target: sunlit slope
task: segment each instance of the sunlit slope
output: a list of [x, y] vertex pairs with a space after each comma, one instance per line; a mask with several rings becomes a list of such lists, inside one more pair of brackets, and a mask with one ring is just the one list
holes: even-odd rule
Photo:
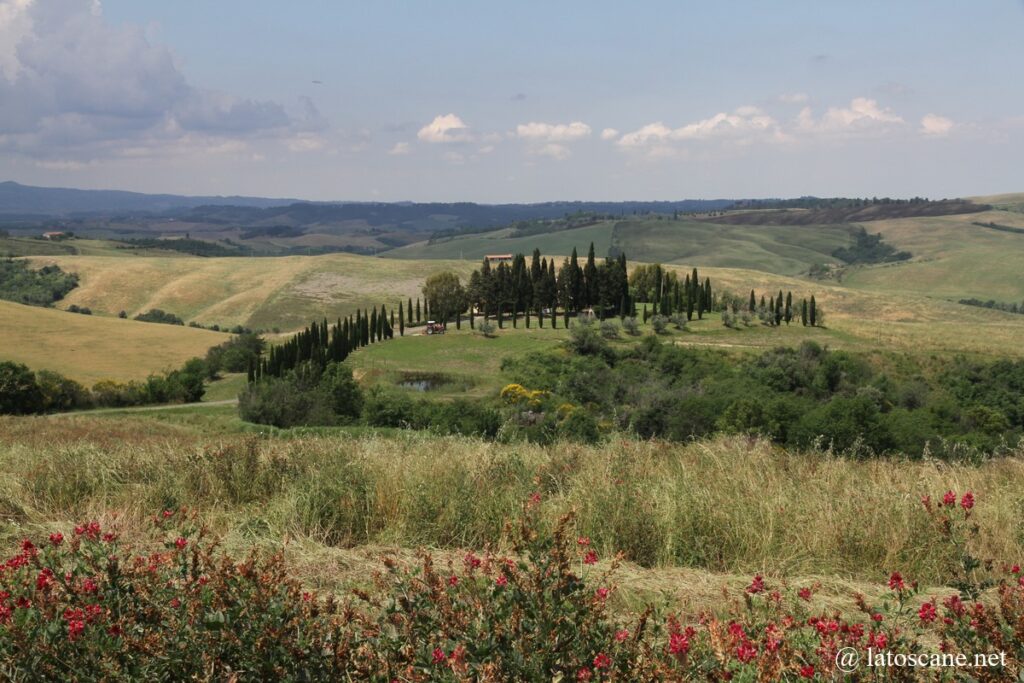
[[545, 254], [569, 254], [575, 246], [580, 255], [585, 255], [592, 241], [599, 258], [607, 255], [612, 248], [625, 253], [633, 261], [672, 263], [695, 262], [710, 266], [745, 268], [794, 275], [807, 271], [812, 265], [836, 260], [830, 254], [839, 247], [848, 246], [852, 241], [850, 226], [840, 225], [815, 226], [727, 225], [690, 220], [659, 220], [652, 218], [624, 218], [591, 226], [523, 237], [511, 237], [511, 230], [450, 238], [418, 243], [386, 252], [385, 257], [408, 259], [449, 258], [481, 259], [485, 254], [522, 252], [528, 254], [537, 247]]
[[62, 309], [72, 304], [89, 307], [95, 312], [114, 316], [123, 310], [130, 316], [155, 308], [173, 313], [187, 321], [224, 326], [242, 325], [254, 328], [291, 330], [306, 324], [313, 318], [333, 318], [353, 312], [358, 307], [394, 304], [409, 297], [419, 297], [425, 277], [438, 270], [453, 269], [467, 277], [474, 265], [468, 262], [404, 261], [340, 254], [314, 256], [241, 258], [157, 257], [129, 259], [113, 257], [65, 256], [32, 258], [37, 265], [53, 263], [81, 277], [80, 285], [58, 304]]
[[[1024, 214], [1001, 211], [991, 211], [978, 214], [872, 222], [864, 225], [871, 232], [880, 232], [887, 242], [900, 249], [910, 251], [914, 257], [907, 262], [850, 269], [844, 277], [844, 283], [853, 287], [892, 292], [912, 292], [928, 296], [956, 300], [964, 298], [992, 299], [1006, 303], [1024, 301]], [[976, 223], [994, 223], [1004, 229], [983, 226]], [[1023, 232], [1014, 232], [1005, 228], [1019, 229]]]
[[56, 371], [89, 385], [101, 379], [127, 380], [144, 378], [151, 373], [176, 368], [189, 358], [204, 355], [207, 349], [226, 340], [228, 335], [188, 327], [139, 322], [114, 318], [75, 314], [59, 310], [27, 306], [0, 300], [0, 360], [11, 360], [25, 364], [36, 370], [45, 369]]

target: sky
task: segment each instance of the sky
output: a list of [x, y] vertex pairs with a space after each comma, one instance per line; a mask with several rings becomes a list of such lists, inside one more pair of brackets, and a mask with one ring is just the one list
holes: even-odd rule
[[818, 196], [950, 197], [1024, 190], [1024, 0], [777, 1], [682, 2], [678, 0], [518, 2], [305, 0], [289, 3], [258, 0], [0, 0], [0, 179], [36, 185], [209, 195], [232, 194], [326, 200], [529, 202], [560, 200], [637, 200]]

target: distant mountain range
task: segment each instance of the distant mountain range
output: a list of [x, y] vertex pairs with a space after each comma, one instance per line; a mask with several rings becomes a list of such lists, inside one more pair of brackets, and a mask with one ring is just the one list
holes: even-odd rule
[[12, 181], [0, 182], [0, 214], [22, 217], [33, 216], [66, 217], [78, 214], [101, 214], [135, 212], [158, 213], [204, 206], [221, 205], [260, 208], [266, 208], [296, 203], [297, 199], [279, 199], [233, 196], [185, 196], [166, 194], [148, 194], [115, 190], [88, 190], [27, 186]]
[[[327, 215], [336, 220], [365, 220], [370, 223], [390, 222], [429, 221], [430, 217], [443, 214], [457, 225], [499, 225], [513, 221], [560, 217], [566, 214], [579, 212], [610, 213], [693, 211], [719, 210], [734, 203], [729, 199], [650, 202], [560, 202], [491, 205], [462, 202], [447, 203], [381, 202], [312, 202], [295, 199], [230, 196], [188, 196], [165, 194], [150, 194], [113, 190], [89, 190], [35, 187], [8, 181], [0, 183], [0, 218], [21, 219], [33, 217], [76, 218], [135, 213], [175, 215], [204, 207], [238, 207], [244, 209], [269, 209], [288, 206], [290, 211], [316, 215], [322, 221]], [[265, 217], [250, 211], [238, 211], [232, 217], [247, 221]], [[215, 210], [201, 213], [219, 213]]]

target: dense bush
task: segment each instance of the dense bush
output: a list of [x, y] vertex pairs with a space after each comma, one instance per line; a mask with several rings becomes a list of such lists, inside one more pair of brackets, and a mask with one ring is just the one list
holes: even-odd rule
[[362, 419], [364, 424], [371, 426], [430, 430], [440, 434], [458, 434], [472, 436], [495, 437], [501, 424], [501, 417], [496, 410], [480, 403], [463, 399], [455, 399], [451, 401], [433, 401], [426, 399], [414, 400], [404, 393], [376, 387], [367, 392], [363, 406]]
[[124, 383], [108, 380], [99, 381], [89, 390], [77, 382], [52, 371], [33, 372], [26, 366], [10, 362], [0, 362], [0, 414], [23, 414], [57, 412], [98, 407], [121, 407], [160, 403], [187, 403], [200, 401], [205, 392], [204, 379], [206, 375], [205, 363], [200, 359], [196, 358], [187, 362], [182, 368], [158, 375], [152, 375], [144, 382], [132, 382]]
[[58, 266], [52, 265], [36, 270], [31, 269], [29, 262], [25, 260], [6, 258], [0, 260], [0, 298], [23, 304], [42, 306], [48, 306], [64, 297], [79, 284], [77, 275], [63, 272]]
[[171, 313], [158, 309], [153, 309], [135, 316], [134, 320], [146, 322], [179, 325], [184, 325], [184, 321], [179, 317]]
[[256, 366], [266, 347], [264, 340], [260, 336], [249, 332], [235, 335], [229, 340], [211, 348], [207, 352], [205, 359], [208, 376], [215, 379], [221, 372], [241, 373]]
[[591, 328], [577, 325], [567, 345], [573, 356], [552, 353], [507, 359], [501, 368], [516, 382], [583, 406], [596, 420], [642, 436], [683, 440], [706, 436], [717, 431], [759, 434], [796, 448], [818, 447], [860, 455], [896, 451], [916, 457], [926, 452], [941, 456], [998, 452], [1014, 445], [1024, 433], [1024, 361], [983, 362], [958, 359], [928, 381], [915, 371], [900, 379], [875, 369], [861, 355], [825, 349], [811, 341], [794, 348], [776, 348], [750, 358], [733, 359], [721, 352], [662, 344], [653, 334], [632, 348], [617, 353]]
[[296, 369], [288, 371], [283, 377], [265, 377], [257, 382], [251, 382], [239, 396], [239, 412], [242, 418], [250, 422], [285, 428], [299, 426], [318, 426], [343, 424], [358, 416], [362, 399], [361, 392], [352, 378], [350, 369], [343, 364], [329, 363], [322, 371], [318, 365], [307, 361], [300, 364]]

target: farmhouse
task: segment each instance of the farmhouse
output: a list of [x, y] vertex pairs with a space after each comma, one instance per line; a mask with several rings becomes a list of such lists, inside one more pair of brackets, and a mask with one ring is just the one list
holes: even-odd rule
[[67, 237], [67, 233], [63, 231], [50, 231], [42, 233], [42, 237], [45, 239], [50, 240], [59, 240]]
[[513, 254], [497, 254], [495, 255], [485, 255], [485, 259], [492, 265], [496, 265], [502, 263], [511, 263], [513, 260]]

